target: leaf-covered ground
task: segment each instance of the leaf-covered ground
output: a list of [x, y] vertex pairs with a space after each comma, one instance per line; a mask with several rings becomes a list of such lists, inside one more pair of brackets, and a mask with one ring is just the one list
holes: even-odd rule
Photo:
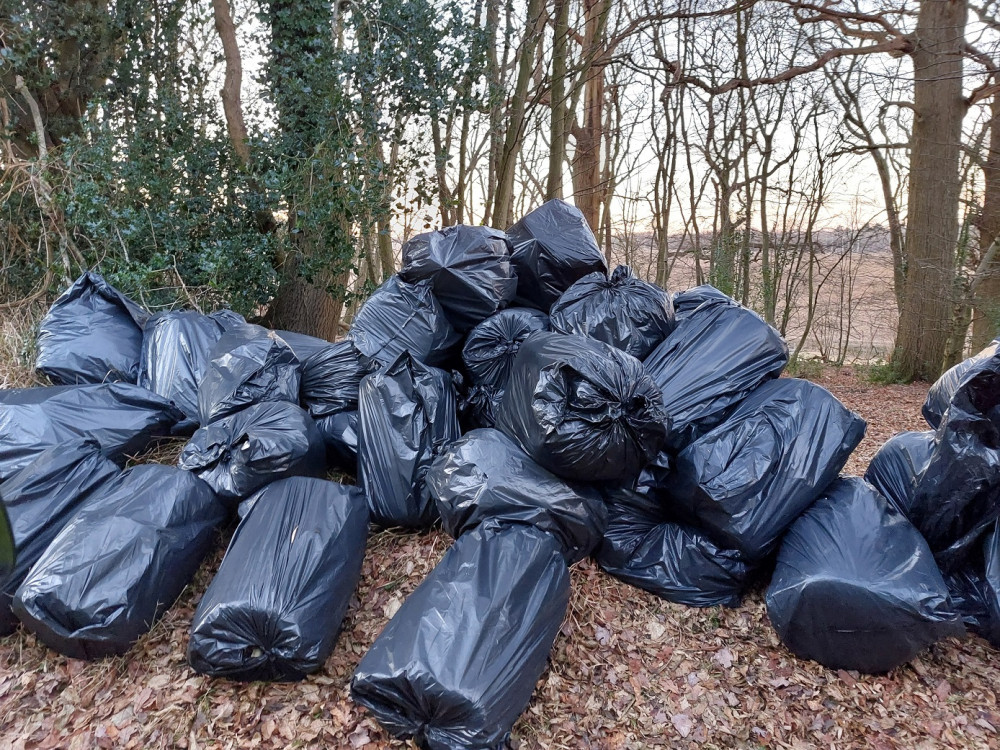
[[[999, 744], [1000, 711], [996, 692], [1000, 683], [997, 654], [979, 638], [943, 641], [906, 666], [880, 678], [835, 671], [795, 659], [780, 644], [768, 622], [760, 591], [749, 596], [741, 609], [693, 609], [667, 603], [606, 576], [587, 560], [572, 569], [573, 594], [565, 622], [529, 707], [514, 728], [514, 748], [779, 747], [886, 748], [987, 747]], [[95, 663], [67, 659], [45, 648], [24, 632], [0, 640], [0, 748], [284, 748], [293, 747], [360, 748], [403, 747], [349, 700], [348, 683], [355, 665], [400, 603], [438, 561], [450, 542], [442, 532], [406, 536], [382, 531], [371, 538], [360, 585], [333, 655], [320, 673], [299, 684], [239, 684], [195, 675], [186, 665], [187, 630], [196, 605], [222, 556], [222, 545], [162, 621], [124, 657]], [[846, 469], [861, 474], [879, 445], [897, 430], [925, 428], [919, 414], [926, 386], [872, 386], [849, 370], [828, 371], [817, 379], [868, 420], [868, 434]], [[159, 458], [168, 459], [178, 446], [161, 447]]]

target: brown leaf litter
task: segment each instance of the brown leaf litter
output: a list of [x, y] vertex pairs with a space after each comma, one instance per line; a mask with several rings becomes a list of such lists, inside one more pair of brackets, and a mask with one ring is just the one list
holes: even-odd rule
[[[1000, 745], [997, 691], [1000, 681], [997, 654], [980, 638], [953, 639], [935, 645], [910, 664], [879, 678], [829, 669], [793, 657], [782, 647], [768, 622], [760, 591], [749, 595], [742, 609], [697, 609], [671, 604], [610, 578], [588, 560], [572, 569], [573, 595], [547, 670], [539, 680], [531, 704], [514, 728], [513, 748], [582, 748], [596, 750], [667, 747], [744, 748], [889, 748], [990, 747]], [[373, 718], [349, 700], [348, 683], [356, 664], [398, 606], [437, 562], [451, 542], [442, 531], [420, 535], [379, 532], [371, 537], [361, 580], [334, 652], [321, 672], [300, 683], [236, 683], [195, 675], [185, 661], [189, 625], [197, 602], [221, 559], [224, 541], [164, 618], [125, 657], [90, 663], [63, 658], [22, 631], [0, 641], [0, 748], [364, 748], [407, 747], [406, 743], [390, 739]], [[845, 369], [826, 371], [818, 380], [869, 421], [868, 435], [846, 467], [850, 473], [861, 474], [877, 448], [896, 431], [925, 428], [918, 412], [927, 386], [874, 386]], [[180, 446], [169, 442], [156, 449], [155, 459], [169, 461]]]

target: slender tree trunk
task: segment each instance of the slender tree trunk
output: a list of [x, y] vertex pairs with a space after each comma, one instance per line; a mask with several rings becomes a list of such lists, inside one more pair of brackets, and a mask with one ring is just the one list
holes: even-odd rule
[[600, 208], [603, 201], [603, 187], [601, 183], [601, 147], [603, 138], [605, 84], [604, 62], [606, 21], [610, 7], [609, 0], [584, 0], [585, 27], [584, 64], [583, 122], [573, 128], [576, 144], [572, 165], [573, 169], [574, 202], [596, 234], [599, 230]]
[[[978, 226], [980, 258], [987, 258], [991, 247], [1000, 237], [1000, 95], [995, 94], [991, 100], [990, 133], [988, 152], [983, 166], [984, 190], [982, 213]], [[991, 261], [986, 264], [976, 283], [972, 335], [972, 351], [978, 351], [1000, 333], [1000, 263], [996, 259], [997, 254], [993, 253]]]
[[544, 1], [540, 0], [528, 0], [526, 24], [522, 45], [518, 52], [518, 73], [511, 99], [509, 114], [497, 171], [497, 185], [491, 220], [495, 226], [505, 227], [513, 223], [513, 194], [516, 163], [523, 143], [528, 93], [531, 82], [536, 50], [542, 35]]
[[555, 0], [554, 17], [551, 85], [550, 92], [551, 107], [550, 128], [550, 147], [546, 199], [563, 198], [563, 162], [565, 158], [566, 146], [567, 103], [566, 88], [568, 46], [568, 27], [570, 0]]
[[909, 199], [905, 251], [907, 262], [903, 303], [897, 333], [893, 362], [898, 375], [905, 379], [933, 380], [940, 372], [951, 327], [960, 188], [959, 167], [963, 116], [966, 108], [962, 93], [962, 59], [967, 3], [954, 0], [925, 0], [920, 4], [912, 54], [914, 69], [914, 119], [911, 146]]

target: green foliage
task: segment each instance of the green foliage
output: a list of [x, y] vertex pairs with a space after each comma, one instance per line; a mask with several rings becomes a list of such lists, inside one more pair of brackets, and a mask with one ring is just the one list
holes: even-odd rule
[[798, 357], [790, 360], [785, 370], [789, 376], [811, 380], [815, 380], [822, 376], [824, 367], [823, 363], [820, 359]]
[[910, 382], [910, 380], [904, 377], [894, 365], [892, 362], [878, 361], [860, 367], [864, 376], [869, 382], [882, 385], [903, 384]]

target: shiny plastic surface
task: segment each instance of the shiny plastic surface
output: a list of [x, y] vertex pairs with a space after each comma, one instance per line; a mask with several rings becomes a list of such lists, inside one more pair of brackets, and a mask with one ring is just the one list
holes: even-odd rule
[[872, 459], [863, 477], [903, 515], [910, 519], [910, 508], [913, 498], [917, 481], [927, 467], [936, 445], [935, 433], [931, 431], [910, 431], [896, 434], [884, 443]]
[[962, 623], [950, 605], [948, 590], [929, 548], [917, 530], [861, 478], [847, 477], [836, 480], [823, 495], [789, 530], [782, 544], [773, 578], [766, 595], [768, 616], [785, 645], [798, 656], [814, 660], [832, 669], [853, 669], [867, 673], [884, 673], [913, 659], [924, 648], [944, 637], [963, 634]]
[[201, 600], [193, 619], [187, 654], [189, 662], [196, 672], [242, 680], [298, 680], [322, 668], [333, 648], [351, 597], [359, 580], [368, 531], [368, 507], [360, 489], [312, 478], [294, 477], [271, 483], [252, 496], [252, 506], [237, 528], [218, 571]]

